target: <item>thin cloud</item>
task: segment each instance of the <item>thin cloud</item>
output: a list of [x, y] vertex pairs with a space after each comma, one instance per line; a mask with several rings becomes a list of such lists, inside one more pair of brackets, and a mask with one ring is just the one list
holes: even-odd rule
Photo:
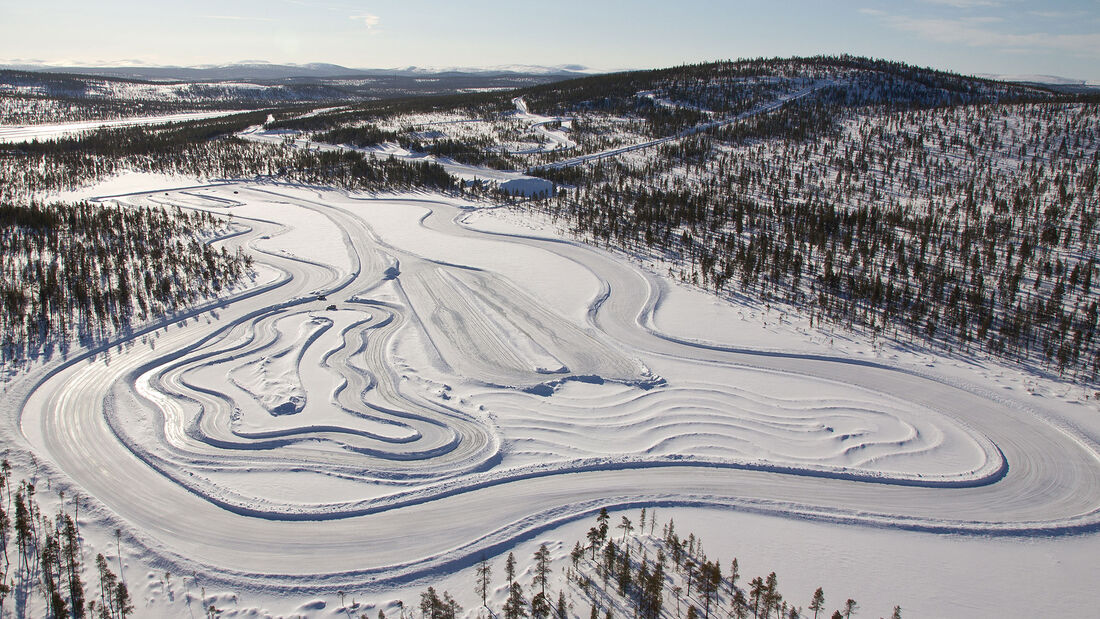
[[378, 26], [380, 22], [380, 18], [376, 15], [363, 13], [365, 14], [350, 15], [350, 20], [362, 22], [366, 26], [368, 30], [375, 30]]
[[1075, 11], [1071, 12], [1067, 11], [1048, 11], [1032, 10], [1027, 12], [1028, 14], [1043, 18], [1052, 19], [1067, 19], [1081, 17], [1086, 14], [1082, 11]]
[[263, 21], [267, 22], [274, 21], [273, 18], [266, 17], [246, 16], [220, 15], [207, 15], [206, 18], [211, 19], [231, 21]]
[[1100, 33], [1068, 34], [1054, 34], [1043, 32], [1034, 32], [1018, 34], [1002, 32], [977, 25], [974, 21], [966, 20], [927, 18], [917, 18], [905, 16], [887, 16], [882, 19], [893, 28], [912, 33], [937, 42], [957, 44], [973, 47], [992, 47], [1010, 49], [1055, 50], [1095, 57], [1100, 47]]
[[1004, 6], [1002, 2], [995, 0], [922, 0], [926, 3], [962, 9], [987, 8]]

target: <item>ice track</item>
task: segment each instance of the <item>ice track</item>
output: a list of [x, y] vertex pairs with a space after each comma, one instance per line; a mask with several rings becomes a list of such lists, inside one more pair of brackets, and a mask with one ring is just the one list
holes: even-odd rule
[[134, 335], [131, 341], [57, 364], [15, 386], [22, 441], [123, 522], [134, 540], [177, 569], [273, 589], [328, 589], [407, 580], [465, 564], [526, 535], [607, 505], [704, 505], [860, 524], [957, 533], [1011, 535], [1058, 534], [1096, 529], [1100, 520], [1100, 465], [1096, 444], [1018, 402], [969, 386], [874, 363], [724, 347], [658, 333], [651, 316], [660, 310], [662, 282], [597, 250], [558, 240], [478, 232], [461, 224], [462, 211], [442, 200], [372, 199], [285, 185], [238, 184], [116, 198], [123, 203], [164, 203], [231, 212], [252, 231], [222, 242], [244, 246], [281, 277], [254, 290]]

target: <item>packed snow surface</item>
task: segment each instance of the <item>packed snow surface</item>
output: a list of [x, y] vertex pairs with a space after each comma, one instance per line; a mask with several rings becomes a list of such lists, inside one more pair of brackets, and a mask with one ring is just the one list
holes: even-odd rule
[[514, 542], [607, 506], [703, 507], [928, 533], [1025, 538], [1092, 532], [1100, 522], [1100, 461], [1095, 437], [1007, 389], [1000, 392], [940, 373], [868, 359], [725, 342], [690, 312], [700, 304], [638, 266], [582, 244], [522, 233], [512, 226], [477, 226], [470, 206], [440, 196], [371, 196], [282, 184], [241, 182], [100, 198], [125, 205], [176, 205], [228, 214], [251, 231], [221, 242], [245, 246], [263, 267], [282, 274], [243, 294], [137, 333], [126, 343], [49, 364], [9, 387], [5, 399], [21, 430], [16, 441], [62, 472], [127, 526], [131, 541], [176, 573], [202, 573], [206, 582], [260, 590], [333, 591], [357, 587], [395, 587], [448, 573]]

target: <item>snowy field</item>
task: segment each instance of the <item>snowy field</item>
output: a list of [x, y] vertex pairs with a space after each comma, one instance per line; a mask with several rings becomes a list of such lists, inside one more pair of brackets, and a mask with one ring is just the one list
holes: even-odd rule
[[479, 616], [471, 567], [483, 553], [499, 563], [510, 548], [527, 558], [540, 541], [565, 543], [553, 553], [562, 566], [595, 510], [653, 508], [704, 538], [725, 561], [738, 555], [748, 575], [776, 570], [790, 595], [819, 586], [858, 599], [867, 616], [885, 616], [899, 603], [908, 617], [1026, 616], [1039, 600], [1050, 614], [1088, 615], [1096, 609], [1090, 584], [1100, 580], [1100, 410], [1081, 394], [1004, 370], [835, 340], [796, 321], [723, 304], [671, 283], [629, 260], [518, 225], [503, 213], [435, 195], [372, 196], [281, 184], [179, 182], [187, 188], [113, 186], [97, 196], [107, 204], [180, 206], [228, 215], [252, 231], [222, 242], [251, 251], [264, 275], [252, 290], [132, 335], [127, 341], [40, 367], [4, 387], [5, 445], [20, 470], [51, 476], [53, 489], [88, 498], [80, 513], [90, 548], [113, 551], [115, 527], [120, 530], [140, 616], [186, 616], [200, 589], [236, 615], [348, 616], [338, 591], [392, 613], [396, 598], [414, 604], [416, 592], [430, 584], [454, 592], [470, 617]]
[[213, 118], [241, 113], [240, 109], [228, 111], [183, 113], [152, 116], [141, 116], [109, 120], [99, 120], [46, 124], [10, 126], [0, 126], [0, 143], [14, 143], [55, 140], [60, 138], [69, 137], [105, 128], [115, 128], [181, 122]]

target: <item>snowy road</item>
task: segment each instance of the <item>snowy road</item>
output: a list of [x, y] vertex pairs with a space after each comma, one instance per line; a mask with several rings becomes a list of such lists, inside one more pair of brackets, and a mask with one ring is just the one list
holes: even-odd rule
[[576, 143], [568, 137], [562, 129], [550, 129], [549, 125], [557, 125], [562, 128], [572, 122], [572, 117], [554, 117], [539, 115], [531, 113], [523, 97], [516, 97], [511, 101], [516, 108], [515, 117], [528, 122], [528, 130], [542, 136], [549, 144], [533, 150], [521, 151], [519, 153], [544, 152], [550, 152], [560, 149], [571, 149], [576, 147]]
[[253, 231], [226, 243], [247, 245], [259, 261], [284, 274], [269, 286], [90, 358], [73, 358], [42, 378], [10, 389], [25, 443], [128, 525], [131, 537], [180, 571], [260, 588], [334, 590], [353, 583], [402, 581], [466, 564], [521, 537], [607, 505], [706, 505], [842, 522], [946, 532], [1024, 536], [1096, 529], [1100, 520], [1100, 461], [1095, 443], [1010, 397], [908, 371], [851, 360], [733, 349], [676, 339], [653, 329], [663, 292], [660, 280], [597, 250], [564, 241], [476, 231], [462, 224], [463, 210], [426, 197], [374, 199], [284, 185], [241, 184], [121, 199], [129, 203], [165, 202], [232, 213]]

